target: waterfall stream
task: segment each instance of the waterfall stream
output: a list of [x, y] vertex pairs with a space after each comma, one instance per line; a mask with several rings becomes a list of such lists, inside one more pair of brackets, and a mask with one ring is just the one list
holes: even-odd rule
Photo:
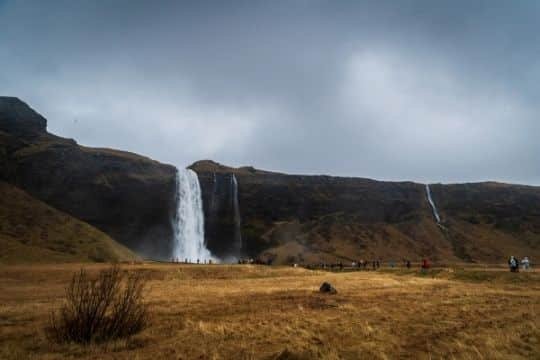
[[201, 189], [197, 174], [193, 171], [189, 169], [178, 169], [176, 176], [176, 193], [177, 209], [174, 224], [174, 239], [173, 258], [179, 261], [183, 261], [196, 262], [198, 259], [201, 263], [214, 258], [206, 247], [204, 241], [204, 217], [201, 193]]
[[440, 224], [441, 220], [436, 206], [432, 198], [430, 189], [429, 184], [426, 184], [426, 192], [428, 201], [432, 209], [433, 214], [438, 224]]
[[238, 185], [237, 180], [234, 174], [232, 174], [231, 181], [232, 200], [233, 204], [232, 203], [234, 214], [234, 227], [235, 225], [234, 234], [234, 249], [237, 255], [240, 259], [241, 255], [242, 247], [241, 224], [241, 220], [238, 197]]

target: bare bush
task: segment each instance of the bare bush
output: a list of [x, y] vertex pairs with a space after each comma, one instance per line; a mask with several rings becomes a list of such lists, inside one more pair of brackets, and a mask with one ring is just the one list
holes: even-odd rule
[[52, 311], [47, 333], [50, 339], [59, 342], [76, 342], [80, 343], [99, 342], [128, 337], [142, 330], [147, 325], [147, 308], [142, 299], [145, 280], [140, 273], [127, 274], [122, 272], [118, 266], [114, 266], [101, 271], [96, 279], [89, 278], [84, 268], [74, 275], [66, 290], [66, 301], [58, 312]]

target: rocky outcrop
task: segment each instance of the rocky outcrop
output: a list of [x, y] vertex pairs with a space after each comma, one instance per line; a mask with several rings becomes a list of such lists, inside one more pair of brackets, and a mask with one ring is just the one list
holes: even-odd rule
[[58, 209], [94, 226], [141, 255], [153, 258], [168, 258], [171, 253], [172, 226], [171, 221], [175, 211], [175, 168], [135, 154], [108, 149], [87, 148], [79, 145], [73, 140], [55, 136], [46, 132], [46, 120], [23, 102], [15, 98], [0, 97], [0, 178], [23, 189], [36, 198]]
[[25, 103], [14, 97], [0, 97], [0, 131], [16, 136], [32, 137], [36, 135], [44, 133], [46, 130], [46, 119], [33, 110]]

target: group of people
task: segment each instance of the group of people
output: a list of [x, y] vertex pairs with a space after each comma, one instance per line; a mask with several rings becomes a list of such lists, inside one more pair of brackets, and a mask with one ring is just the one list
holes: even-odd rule
[[[514, 256], [510, 256], [508, 260], [508, 265], [511, 272], [519, 272], [520, 266], [524, 270], [528, 270], [530, 267], [530, 261], [527, 256], [522, 259], [521, 260]], [[351, 261], [351, 268], [355, 269], [372, 270], [378, 270], [381, 266], [381, 260], [373, 260], [369, 261], [361, 259], [360, 261]], [[318, 266], [308, 265], [308, 268], [313, 268], [318, 267], [322, 269], [328, 269], [326, 268], [343, 270], [344, 266], [343, 261], [338, 261], [332, 264], [322, 263], [318, 264]], [[237, 264], [258, 264], [271, 265], [272, 261], [269, 260], [265, 262], [259, 259], [248, 258], [250, 259], [239, 259]], [[185, 264], [211, 264], [213, 263], [212, 259], [202, 259], [204, 260], [196, 259], [196, 263], [186, 258], [183, 262]], [[421, 268], [422, 272], [425, 272], [432, 266], [427, 258], [423, 258], [421, 264]], [[407, 269], [411, 268], [411, 260], [403, 260], [404, 265]], [[395, 262], [391, 261], [388, 263], [391, 268], [395, 268]], [[177, 258], [173, 258], [171, 262], [178, 263], [182, 262]]]
[[171, 259], [171, 261], [174, 263], [194, 264], [209, 264], [209, 265], [213, 264], [213, 263], [212, 259], [203, 259], [201, 262], [201, 259], [196, 259], [196, 261], [192, 262], [191, 259], [185, 258], [184, 261], [182, 261], [177, 257]]
[[[367, 270], [370, 269], [375, 270], [381, 267], [381, 260], [376, 260], [370, 261], [360, 260], [358, 261], [351, 261], [351, 268], [355, 268]], [[343, 270], [345, 266], [343, 261], [339, 260], [334, 263], [326, 263], [322, 262], [316, 265], [308, 265], [307, 268], [314, 268], [329, 269], [333, 270], [336, 269]]]
[[362, 260], [357, 261], [353, 261], [351, 265], [352, 265], [353, 268], [357, 268], [366, 270], [371, 264], [371, 270], [376, 270], [380, 268], [381, 264], [381, 260], [375, 260], [369, 261], [361, 259]]
[[508, 261], [508, 265], [511, 272], [519, 272], [520, 264], [523, 270], [528, 270], [530, 267], [530, 262], [528, 257], [524, 257], [521, 261], [516, 257], [511, 255]]
[[266, 265], [272, 265], [273, 259], [269, 258], [265, 260], [264, 260], [260, 258], [241, 258], [236, 262], [240, 265], [241, 264], [247, 264]]
[[[381, 267], [382, 261], [378, 259], [376, 260], [364, 260], [363, 259], [356, 261], [352, 261], [350, 264], [350, 268], [354, 269], [365, 270], [376, 270]], [[336, 269], [343, 270], [345, 266], [341, 260], [339, 260], [334, 263], [326, 263], [322, 262], [318, 264], [314, 265], [307, 265], [308, 268], [312, 269], [316, 268], [325, 269], [329, 269], [333, 270]], [[422, 260], [421, 269], [426, 270], [430, 268], [431, 266], [427, 258]], [[403, 262], [403, 266], [409, 269], [412, 267], [410, 260], [405, 259]], [[395, 261], [389, 261], [388, 265], [390, 268], [394, 268], [397, 266]], [[294, 266], [298, 264], [294, 264]]]

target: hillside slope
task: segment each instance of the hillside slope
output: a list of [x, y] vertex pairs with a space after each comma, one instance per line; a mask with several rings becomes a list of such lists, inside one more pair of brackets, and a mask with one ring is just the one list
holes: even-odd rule
[[109, 261], [130, 261], [139, 259], [135, 254], [123, 246], [117, 243], [104, 233], [91, 226], [53, 208], [40, 201], [35, 199], [23, 191], [0, 180], [0, 264], [47, 262], [78, 262], [93, 261], [98, 262]]
[[[426, 256], [436, 261], [503, 262], [511, 254], [536, 258], [540, 255], [540, 188], [488, 183], [432, 186], [432, 196], [442, 216], [441, 227], [435, 222], [426, 194], [425, 185], [408, 182], [386, 182], [359, 178], [289, 175], [258, 170], [251, 167], [233, 168], [210, 161], [200, 161], [190, 167], [198, 173], [202, 188], [206, 219], [205, 227], [207, 244], [211, 250], [221, 256], [243, 256], [271, 258], [280, 263], [369, 259], [380, 258], [387, 260], [416, 259]], [[237, 180], [243, 245], [241, 254], [234, 254], [230, 245], [234, 234], [234, 220], [231, 184], [233, 173]]]
[[10, 183], [26, 191], [34, 197], [99, 229], [136, 252], [150, 258], [170, 258], [173, 229], [171, 222], [176, 209], [175, 168], [136, 154], [109, 149], [99, 149], [80, 146], [73, 140], [62, 138], [46, 132], [46, 120], [18, 98], [0, 97], [0, 179]]

